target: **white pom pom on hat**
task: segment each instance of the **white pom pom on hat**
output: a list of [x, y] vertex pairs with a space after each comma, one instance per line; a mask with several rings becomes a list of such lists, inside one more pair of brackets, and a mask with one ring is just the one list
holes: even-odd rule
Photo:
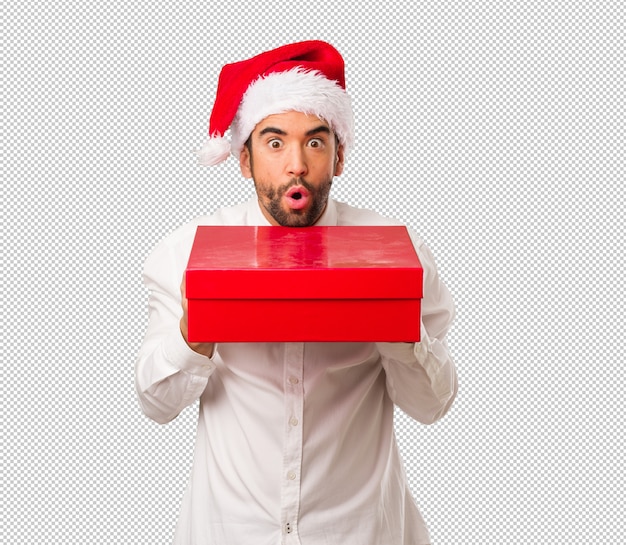
[[[269, 115], [291, 111], [296, 111], [316, 115], [327, 122], [338, 138], [347, 154], [354, 141], [354, 125], [351, 101], [345, 89], [344, 61], [338, 51], [328, 43], [320, 41], [307, 41], [288, 45], [263, 53], [247, 60], [225, 65], [220, 72], [216, 97], [209, 123], [209, 137], [198, 152], [198, 163], [207, 166], [217, 165], [227, 159], [230, 153], [237, 156], [256, 125]], [[226, 133], [230, 128], [231, 142], [227, 140]]]
[[229, 156], [231, 152], [231, 146], [227, 138], [223, 137], [215, 137], [207, 139], [197, 153], [198, 163], [204, 166], [210, 166], [218, 164], [226, 160]]

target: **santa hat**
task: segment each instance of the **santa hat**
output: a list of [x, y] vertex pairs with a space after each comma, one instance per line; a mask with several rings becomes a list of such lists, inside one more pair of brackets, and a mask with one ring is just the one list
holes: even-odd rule
[[[352, 146], [354, 138], [354, 124], [350, 97], [345, 90], [344, 61], [338, 51], [330, 44], [320, 41], [306, 41], [280, 47], [240, 62], [224, 65], [219, 77], [216, 97], [209, 123], [209, 137], [197, 154], [199, 163], [206, 166], [216, 165], [227, 159], [230, 153], [238, 156], [246, 141], [258, 123], [270, 115], [292, 111], [315, 115], [326, 121], [337, 136], [346, 153]], [[230, 128], [230, 143], [225, 135]]]

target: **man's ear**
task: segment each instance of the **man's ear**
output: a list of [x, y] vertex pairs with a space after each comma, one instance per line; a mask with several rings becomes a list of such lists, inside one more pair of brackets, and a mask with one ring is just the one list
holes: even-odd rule
[[239, 161], [240, 163], [240, 169], [243, 176], [248, 179], [252, 178], [252, 174], [251, 159], [250, 152], [247, 145], [244, 145], [240, 153]]
[[339, 176], [343, 173], [345, 156], [344, 155], [344, 148], [342, 144], [338, 144], [337, 149], [337, 155], [335, 165], [334, 176]]

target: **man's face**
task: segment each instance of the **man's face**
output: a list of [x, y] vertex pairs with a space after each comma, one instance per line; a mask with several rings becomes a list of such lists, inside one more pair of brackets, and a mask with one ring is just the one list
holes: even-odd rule
[[262, 212], [271, 224], [295, 227], [314, 225], [325, 210], [333, 178], [342, 173], [344, 155], [342, 146], [337, 143], [335, 135], [327, 123], [316, 116], [291, 111], [285, 113], [268, 116], [256, 126], [250, 137], [250, 149], [245, 145], [240, 156], [241, 172], [247, 178], [253, 178]]

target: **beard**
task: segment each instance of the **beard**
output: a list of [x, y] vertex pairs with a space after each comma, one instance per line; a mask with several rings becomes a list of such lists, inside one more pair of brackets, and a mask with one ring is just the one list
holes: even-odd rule
[[[255, 180], [255, 187], [260, 203], [279, 225], [290, 227], [306, 227], [314, 225], [320, 218], [325, 209], [332, 184], [332, 177], [320, 184], [317, 188], [302, 178], [294, 178], [284, 185], [277, 188], [263, 185]], [[309, 207], [299, 210], [285, 209], [282, 203], [285, 193], [292, 187], [298, 185], [304, 187], [309, 193], [311, 201]]]

